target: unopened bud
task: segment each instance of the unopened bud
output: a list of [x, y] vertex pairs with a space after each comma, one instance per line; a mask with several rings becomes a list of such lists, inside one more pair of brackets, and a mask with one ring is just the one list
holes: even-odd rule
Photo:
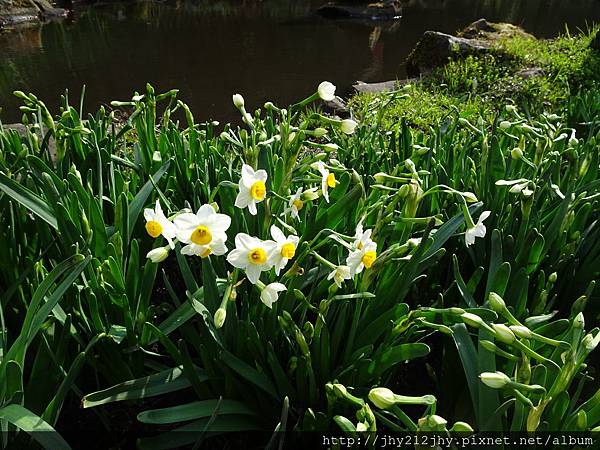
[[513, 343], [516, 339], [515, 335], [506, 325], [502, 324], [492, 324], [492, 328], [493, 328], [496, 334], [496, 338], [502, 342], [509, 344]]
[[485, 372], [480, 374], [480, 378], [483, 383], [487, 386], [494, 389], [501, 389], [507, 386], [511, 381], [509, 377], [505, 374], [501, 372], [497, 371], [495, 372]]
[[523, 156], [523, 151], [521, 148], [517, 147], [516, 147], [511, 150], [511, 155], [512, 159], [516, 160], [520, 160]]
[[219, 329], [224, 325], [226, 318], [226, 311], [224, 308], [220, 308], [215, 312], [214, 317], [214, 323], [216, 328]]
[[245, 104], [244, 99], [241, 94], [234, 94], [232, 97], [233, 103], [235, 107], [239, 109], [244, 107]]
[[501, 121], [499, 125], [500, 128], [503, 129], [507, 129], [511, 127], [511, 122], [507, 121]]
[[488, 297], [489, 304], [492, 310], [498, 313], [502, 312], [506, 309], [506, 305], [503, 299], [499, 295], [494, 292], [490, 292], [489, 296]]
[[510, 326], [509, 328], [517, 337], [525, 339], [531, 339], [533, 335], [531, 330], [528, 328], [524, 326]]
[[381, 387], [370, 390], [368, 396], [369, 400], [377, 407], [381, 409], [388, 409], [396, 403], [395, 400], [396, 395], [389, 389]]
[[462, 318], [463, 322], [475, 328], [478, 328], [484, 325], [484, 322], [482, 318], [475, 314], [466, 312], [461, 315], [461, 320]]

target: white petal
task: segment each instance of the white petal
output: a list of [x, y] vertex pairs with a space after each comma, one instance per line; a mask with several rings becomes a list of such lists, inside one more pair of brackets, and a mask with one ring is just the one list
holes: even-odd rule
[[259, 246], [260, 242], [255, 238], [245, 233], [238, 233], [235, 238], [235, 244], [237, 249], [251, 250]]
[[209, 204], [203, 204], [199, 209], [196, 214], [197, 218], [198, 218], [198, 222], [206, 223], [210, 221], [212, 217], [216, 214], [216, 212], [213, 206]]
[[251, 201], [252, 203], [253, 199], [250, 194], [249, 190], [240, 190], [240, 191], [236, 197], [235, 202], [235, 206], [242, 209], [248, 206]]
[[480, 224], [490, 216], [491, 212], [492, 211], [485, 211], [481, 213], [478, 220], [478, 224]]
[[144, 210], [144, 217], [147, 222], [153, 220], [154, 216], [154, 212], [152, 209], [146, 208]]
[[268, 178], [267, 173], [264, 169], [261, 169], [255, 172], [255, 179], [261, 181], [266, 182], [267, 178]]
[[190, 229], [188, 228], [195, 229], [198, 225], [198, 219], [196, 215], [192, 213], [182, 213], [175, 217], [174, 222], [176, 227], [182, 229]]
[[200, 250], [202, 246], [198, 246], [198, 245], [192, 243], [183, 247], [181, 250], [181, 254], [184, 255], [189, 255], [196, 256], [201, 254], [204, 253]]
[[254, 264], [249, 264], [246, 268], [246, 274], [248, 279], [252, 284], [256, 284], [260, 276], [261, 270], [259, 266]]
[[225, 214], [214, 214], [212, 221], [212, 226], [211, 228], [215, 231], [221, 232], [225, 232], [230, 227], [231, 223], [231, 217]]
[[256, 203], [253, 198], [251, 200], [248, 204], [248, 210], [251, 215], [256, 215], [257, 213]]
[[161, 207], [159, 199], [157, 199], [156, 201], [155, 208], [155, 212], [159, 215], [163, 215], [164, 217], [164, 214]]
[[234, 249], [228, 254], [226, 259], [229, 263], [235, 267], [244, 269], [249, 263], [247, 256], [247, 253], [242, 250]]
[[226, 251], [228, 250], [225, 244], [225, 242], [220, 240], [218, 241], [213, 240], [210, 245], [212, 252], [215, 256], [219, 256], [223, 255], [228, 252]]
[[285, 243], [286, 239], [284, 233], [275, 225], [270, 226], [270, 231], [271, 235], [275, 241], [279, 244], [281, 244]]

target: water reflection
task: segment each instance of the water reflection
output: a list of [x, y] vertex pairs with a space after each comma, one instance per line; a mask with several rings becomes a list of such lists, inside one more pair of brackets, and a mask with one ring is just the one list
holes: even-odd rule
[[434, 29], [452, 33], [479, 17], [522, 24], [528, 31], [542, 37], [552, 36], [563, 30], [566, 22], [571, 27], [585, 27], [587, 22], [600, 21], [600, 2], [593, 0], [566, 1], [560, 0], [403, 0], [402, 19], [390, 22], [330, 21], [317, 17], [313, 12], [322, 2], [277, 0], [253, 1], [215, 1], [201, 0], [194, 2], [112, 4], [76, 10], [72, 20], [7, 34], [0, 34], [0, 105], [4, 110], [0, 117], [5, 122], [19, 120], [18, 103], [10, 94], [15, 88], [34, 92], [55, 108], [61, 92], [68, 87], [72, 97], [77, 95], [83, 84], [87, 85], [87, 107], [91, 110], [113, 99], [125, 99], [150, 81], [159, 91], [179, 87], [182, 99], [190, 104], [198, 117], [205, 119], [232, 120], [234, 112], [230, 105], [232, 92], [243, 93], [249, 105], [257, 106], [268, 100], [286, 103], [303, 97], [325, 78], [340, 86], [349, 86], [358, 79], [369, 82], [382, 81], [403, 76], [402, 62], [425, 30]]

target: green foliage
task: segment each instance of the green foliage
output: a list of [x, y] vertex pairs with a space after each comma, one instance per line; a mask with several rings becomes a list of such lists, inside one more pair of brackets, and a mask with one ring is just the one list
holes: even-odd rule
[[[0, 427], [30, 431], [37, 415], [36, 427], [57, 426], [64, 401], [72, 395], [107, 421], [116, 402], [127, 401], [136, 407], [137, 420], [156, 429], [157, 437], [139, 442], [145, 448], [171, 448], [234, 430], [329, 430], [336, 427], [348, 433], [381, 429], [419, 431], [460, 431], [477, 430], [587, 430], [599, 425], [597, 398], [587, 384], [593, 374], [588, 356], [600, 339], [596, 326], [600, 257], [599, 200], [600, 93], [593, 89], [565, 101], [556, 114], [534, 113], [512, 105], [492, 115], [476, 98], [456, 111], [452, 94], [437, 126], [409, 127], [412, 112], [386, 130], [387, 109], [379, 105], [370, 112], [375, 120], [343, 122], [306, 109], [319, 93], [284, 110], [270, 104], [252, 113], [235, 97], [243, 125], [218, 131], [213, 123], [198, 123], [174, 90], [159, 95], [148, 85], [144, 93], [112, 105], [131, 112], [125, 124], [103, 109], [85, 121], [65, 96], [57, 118], [32, 94], [17, 93], [32, 124], [23, 135], [0, 128], [0, 238], [7, 244], [0, 248], [0, 325]], [[273, 225], [298, 238], [292, 258], [279, 274], [271, 266], [252, 284], [250, 272], [217, 252], [186, 255], [191, 238], [178, 233], [168, 239], [147, 230], [148, 212], [159, 201], [167, 221], [176, 223], [205, 204], [230, 218], [225, 241], [229, 251], [237, 246], [237, 232], [268, 241]], [[244, 164], [267, 171], [266, 196], [257, 203], [257, 215], [235, 205]], [[405, 380], [407, 366], [424, 369], [422, 383], [415, 387]], [[275, 282], [285, 286], [274, 303], [262, 297]], [[363, 271], [339, 269], [359, 253]], [[468, 75], [485, 72], [484, 66], [469, 63]], [[451, 88], [465, 90], [465, 74]], [[376, 254], [362, 254], [376, 242]], [[35, 363], [24, 364], [27, 350]], [[401, 97], [418, 86], [393, 94]]]
[[489, 121], [507, 104], [518, 104], [529, 114], [536, 115], [545, 111], [560, 112], [571, 96], [597, 87], [600, 80], [600, 54], [589, 46], [599, 28], [594, 26], [587, 33], [572, 35], [568, 33], [555, 39], [539, 40], [518, 35], [496, 41], [490, 53], [450, 61], [444, 66], [437, 69], [430, 75], [392, 94], [360, 94], [353, 97], [350, 104], [360, 118], [369, 117], [371, 110], [383, 111], [382, 125], [387, 129], [394, 129], [401, 117], [410, 123], [424, 129], [439, 123], [453, 111], [459, 109], [462, 117], [475, 118], [481, 115]]

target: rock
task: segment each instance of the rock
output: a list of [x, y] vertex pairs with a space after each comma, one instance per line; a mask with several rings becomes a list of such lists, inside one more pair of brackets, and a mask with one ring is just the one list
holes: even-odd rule
[[434, 69], [447, 63], [450, 58], [461, 58], [471, 55], [490, 52], [497, 40], [516, 36], [534, 39], [534, 37], [515, 25], [504, 23], [493, 23], [481, 18], [467, 27], [455, 36], [432, 31], [426, 31], [421, 39], [406, 61], [406, 69], [409, 76], [417, 76], [428, 73]]
[[525, 79], [526, 79], [543, 76], [544, 74], [543, 70], [541, 68], [537, 67], [533, 67], [531, 68], [526, 68], [519, 70], [515, 75]]
[[489, 41], [518, 36], [525, 38], [534, 38], [534, 37], [519, 27], [508, 23], [492, 23], [482, 18], [472, 23], [457, 34], [459, 37], [463, 37], [469, 39], [477, 39]]
[[29, 0], [24, 3], [32, 6], [24, 7], [11, 7], [0, 11], [0, 29], [7, 29], [24, 27], [37, 24], [43, 21], [63, 18], [67, 17], [68, 13], [66, 9], [53, 7], [47, 0]]
[[378, 93], [390, 91], [395, 90], [399, 87], [419, 81], [415, 78], [408, 78], [410, 79], [396, 80], [392, 80], [383, 82], [373, 83], [366, 83], [362, 81], [358, 81], [352, 86], [356, 93]]
[[401, 16], [402, 8], [399, 0], [370, 3], [366, 5], [344, 4], [338, 4], [334, 2], [330, 2], [317, 9], [317, 14], [328, 19], [354, 19], [377, 20], [392, 20], [397, 19]]
[[336, 96], [332, 101], [324, 101], [323, 106], [325, 111], [332, 114], [338, 114], [345, 115], [349, 112], [346, 103], [340, 97]]
[[483, 40], [475, 39], [470, 39], [452, 36], [447, 34], [433, 31], [426, 31], [414, 50], [410, 54], [406, 62], [406, 70], [409, 77], [414, 77], [431, 72], [435, 68], [445, 65], [451, 57], [463, 57], [474, 54], [479, 54], [488, 51], [491, 47], [491, 43]]
[[38, 10], [35, 8], [12, 8], [8, 10], [0, 13], [0, 30], [21, 26], [25, 24], [39, 23], [41, 19]]

